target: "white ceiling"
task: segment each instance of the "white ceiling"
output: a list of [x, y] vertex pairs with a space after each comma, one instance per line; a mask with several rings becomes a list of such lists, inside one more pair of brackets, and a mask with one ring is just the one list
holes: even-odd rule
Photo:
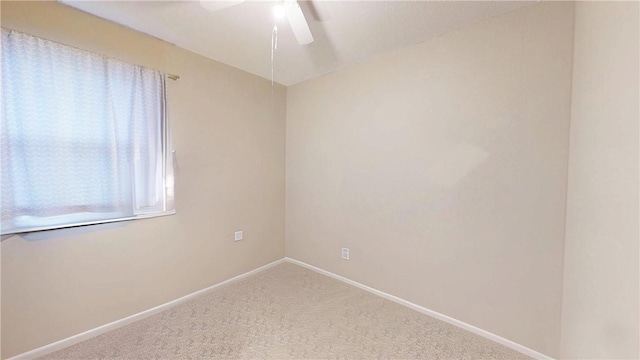
[[[456, 30], [537, 2], [537, 1], [328, 1], [300, 1], [301, 6], [315, 39], [311, 45], [299, 46], [285, 20], [278, 20], [278, 48], [275, 53], [274, 78], [276, 82], [287, 86], [322, 75], [361, 61], [386, 51], [425, 41], [438, 35]], [[271, 80], [271, 36], [274, 20], [272, 9], [277, 1], [249, 1], [214, 12], [204, 9], [198, 1], [87, 1], [61, 0], [65, 4], [148, 34], [207, 57]]]

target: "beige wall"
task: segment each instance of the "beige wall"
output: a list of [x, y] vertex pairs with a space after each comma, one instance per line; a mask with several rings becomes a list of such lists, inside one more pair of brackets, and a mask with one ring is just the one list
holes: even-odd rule
[[[150, 308], [284, 257], [285, 171], [285, 110], [286, 114], [286, 254], [466, 322], [546, 354], [574, 358], [638, 358], [638, 116], [638, 3], [576, 3], [574, 48], [574, 5], [570, 3], [538, 4], [289, 88], [277, 85], [272, 98], [270, 82], [136, 32], [52, 2], [1, 2], [2, 26], [180, 75], [181, 80], [169, 83], [171, 121], [178, 158], [177, 215], [133, 222], [126, 226], [82, 234], [60, 233], [45, 240], [7, 239], [1, 243], [2, 279], [2, 357], [9, 357]], [[566, 236], [563, 265], [567, 171], [569, 175]], [[340, 247], [351, 247], [351, 261], [340, 260]], [[245, 241], [233, 242], [233, 230], [245, 230]]]
[[563, 358], [636, 359], [640, 358], [639, 343], [639, 235], [639, 136], [640, 102], [639, 79], [640, 7], [638, 2], [590, 2], [575, 4], [575, 39], [567, 215], [562, 323], [562, 354]]
[[[463, 321], [554, 357], [559, 354], [562, 269], [570, 108], [573, 31], [573, 3], [542, 3], [382, 56], [350, 68], [288, 88], [287, 111], [287, 256], [301, 260]], [[340, 247], [351, 248], [351, 261], [340, 260]]]
[[[2, 357], [8, 357], [68, 337], [180, 297], [281, 258], [284, 254], [284, 180], [286, 89], [276, 84], [273, 98], [269, 81], [207, 59], [147, 36], [52, 2], [30, 2], [14, 3], [1, 1], [2, 26], [180, 75], [180, 81], [168, 83], [170, 112], [179, 167], [176, 191], [177, 215], [133, 222], [125, 227], [77, 235], [62, 235], [52, 239], [36, 241], [15, 237], [2, 241]], [[233, 231], [244, 229], [245, 240], [233, 242]]]

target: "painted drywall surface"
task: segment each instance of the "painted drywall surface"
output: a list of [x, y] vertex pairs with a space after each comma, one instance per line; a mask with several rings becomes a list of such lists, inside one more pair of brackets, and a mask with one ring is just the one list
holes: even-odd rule
[[635, 359], [640, 358], [639, 238], [639, 150], [640, 94], [639, 87], [640, 45], [639, 2], [578, 2], [575, 11], [575, 39], [566, 235], [562, 322], [562, 358]]
[[[133, 222], [124, 227], [37, 241], [15, 237], [2, 241], [2, 356], [6, 358], [153, 307], [284, 257], [284, 181], [286, 89], [276, 84], [272, 97], [271, 82], [212, 61], [152, 38], [53, 2], [1, 2], [2, 26], [105, 54], [182, 76], [178, 82], [168, 81], [170, 113], [178, 169], [176, 191], [177, 215]], [[233, 242], [234, 230], [244, 230], [244, 241]]]
[[[287, 195], [286, 255], [322, 268], [463, 321], [554, 357], [559, 354], [562, 268], [570, 108], [573, 37], [573, 3], [542, 3], [385, 55], [356, 66], [287, 88]], [[351, 248], [351, 261], [340, 260], [340, 247]]]

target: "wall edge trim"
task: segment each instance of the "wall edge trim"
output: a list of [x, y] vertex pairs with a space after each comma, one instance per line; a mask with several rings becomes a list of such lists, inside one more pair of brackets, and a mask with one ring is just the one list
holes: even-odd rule
[[154, 307], [106, 324], [97, 327], [52, 343], [25, 352], [6, 359], [7, 360], [20, 360], [31, 359], [45, 355], [68, 347], [110, 331], [124, 326], [134, 322], [156, 314], [211, 291], [221, 286], [229, 284], [263, 271], [269, 268], [284, 262], [285, 258], [282, 258], [239, 275], [186, 295], [179, 298]]
[[356, 287], [414, 310], [447, 323], [463, 329], [502, 345], [521, 353], [540, 360], [553, 360], [553, 358], [517, 343], [467, 323], [413, 303], [393, 295], [384, 292], [320, 268], [286, 256], [283, 260], [309, 269]]
[[476, 334], [514, 350], [540, 360], [552, 360], [552, 358], [539, 352], [497, 335], [464, 322], [413, 303], [398, 297], [370, 287], [355, 281], [295, 259], [285, 257], [213, 285], [168, 302], [126, 317], [63, 339], [14, 356], [6, 360], [19, 360], [30, 359], [48, 354], [65, 348], [153, 315], [168, 309], [227, 284], [237, 281], [265, 270], [280, 263], [287, 262], [298, 265], [343, 282], [427, 315]]

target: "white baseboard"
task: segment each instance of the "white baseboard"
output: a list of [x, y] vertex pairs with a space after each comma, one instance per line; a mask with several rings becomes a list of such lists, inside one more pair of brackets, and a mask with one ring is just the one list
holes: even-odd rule
[[281, 259], [221, 282], [211, 286], [147, 310], [129, 316], [81, 333], [12, 357], [6, 360], [20, 360], [31, 359], [51, 353], [97, 336], [106, 332], [113, 330], [163, 311], [213, 290], [218, 287], [234, 282], [262, 271], [285, 261], [285, 259]]
[[285, 257], [285, 261], [304, 267], [362, 289], [376, 295], [392, 301], [432, 317], [463, 329], [475, 334], [483, 337], [526, 355], [538, 359], [550, 360], [553, 358], [514, 342], [492, 333], [448, 316], [410, 302], [401, 298], [397, 297], [349, 279], [295, 259]]
[[547, 360], [552, 358], [519, 344], [461, 321], [394, 296], [325, 270], [291, 258], [286, 257], [214, 285], [166, 303], [141, 312], [61, 340], [12, 357], [6, 360], [20, 360], [31, 359], [51, 353], [94, 337], [158, 313], [213, 290], [220, 286], [234, 282], [262, 271], [285, 261], [296, 264], [349, 284], [417, 311], [466, 330], [534, 358]]

